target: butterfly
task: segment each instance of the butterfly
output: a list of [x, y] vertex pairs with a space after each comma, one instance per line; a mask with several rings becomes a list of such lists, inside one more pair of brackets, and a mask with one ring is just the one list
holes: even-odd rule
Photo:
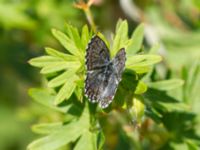
[[99, 103], [100, 108], [105, 108], [109, 106], [109, 105], [112, 101], [116, 92], [118, 85], [121, 80], [121, 77], [125, 67], [126, 56], [125, 49], [121, 48], [116, 55], [111, 61], [110, 58], [110, 54], [108, 49], [104, 41], [97, 35], [95, 35], [90, 41], [86, 50], [86, 57], [85, 55], [86, 63], [86, 71], [85, 90], [85, 94], [87, 98], [88, 96], [89, 101], [93, 103]]

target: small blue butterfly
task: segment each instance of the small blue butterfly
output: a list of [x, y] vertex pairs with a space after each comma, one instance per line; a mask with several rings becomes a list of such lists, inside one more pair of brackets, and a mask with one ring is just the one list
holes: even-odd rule
[[125, 49], [121, 48], [116, 55], [111, 61], [109, 51], [106, 45], [102, 39], [96, 35], [91, 39], [91, 40], [88, 45], [88, 47], [86, 50], [86, 65], [87, 73], [86, 71], [85, 90], [85, 94], [91, 102], [95, 103], [99, 103], [99, 104], [101, 108], [105, 108], [109, 106], [113, 99], [119, 83], [121, 79], [122, 74], [125, 67], [126, 56]]

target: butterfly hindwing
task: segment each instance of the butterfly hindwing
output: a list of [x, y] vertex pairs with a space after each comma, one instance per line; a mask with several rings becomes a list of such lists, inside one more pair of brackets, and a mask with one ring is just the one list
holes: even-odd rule
[[111, 62], [107, 69], [108, 70], [110, 70], [110, 74], [107, 70], [107, 81], [108, 80], [106, 83], [108, 83], [104, 86], [104, 90], [101, 95], [101, 101], [99, 101], [99, 103], [102, 108], [106, 108], [112, 101], [116, 92], [118, 85], [121, 80], [122, 73], [125, 67], [125, 63], [126, 59], [125, 54], [125, 49], [123, 48], [119, 50], [119, 51]]
[[121, 80], [121, 77], [125, 67], [126, 56], [125, 49], [123, 48], [121, 49], [120, 49], [112, 61], [114, 70], [115, 70], [115, 72], [119, 81]]

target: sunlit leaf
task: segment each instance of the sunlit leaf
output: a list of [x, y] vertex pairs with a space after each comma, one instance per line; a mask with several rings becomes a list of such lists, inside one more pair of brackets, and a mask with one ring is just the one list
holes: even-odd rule
[[141, 94], [145, 92], [146, 92], [147, 88], [147, 86], [144, 82], [140, 81], [139, 81], [135, 91], [134, 93], [137, 94]]
[[85, 108], [81, 116], [78, 121], [74, 122], [72, 122], [61, 127], [54, 132], [52, 132], [47, 136], [41, 138], [32, 142], [32, 143], [28, 145], [28, 149], [33, 150], [54, 150], [59, 148], [71, 142], [73, 142], [78, 138], [84, 133], [89, 130], [89, 114], [88, 107], [85, 107]]
[[158, 55], [135, 55], [133, 56], [128, 56], [127, 59], [126, 64], [126, 68], [129, 69], [133, 70], [137, 73], [139, 74], [144, 73], [145, 73], [151, 70], [152, 65], [153, 65], [161, 61], [163, 59]]
[[82, 44], [83, 48], [82, 46], [84, 52], [86, 48], [90, 38], [90, 35], [89, 30], [87, 25], [85, 25], [84, 27], [83, 25], [81, 37]]
[[59, 51], [52, 48], [46, 47], [45, 50], [48, 55], [53, 56], [58, 58], [62, 58], [63, 60], [70, 61], [78, 61], [78, 58], [72, 55], [67, 54], [60, 52]]
[[71, 96], [74, 91], [76, 87], [76, 83], [75, 81], [79, 79], [78, 76], [74, 75], [74, 76], [69, 77], [67, 81], [61, 88], [56, 96], [55, 100], [55, 104], [58, 104], [62, 102], [66, 99], [67, 99]]
[[112, 50], [111, 51], [111, 56], [113, 56], [122, 48], [126, 48], [128, 43], [128, 25], [127, 21], [121, 21], [118, 25], [115, 32], [115, 36], [113, 42]]
[[154, 45], [153, 45], [149, 51], [149, 54], [156, 54], [160, 48], [160, 44], [156, 44]]
[[29, 62], [32, 66], [39, 67], [43, 67], [47, 65], [49, 65], [53, 63], [60, 63], [58, 62], [62, 61], [62, 59], [57, 57], [49, 56], [39, 56], [41, 57], [37, 57], [30, 60]]
[[45, 123], [37, 124], [32, 126], [32, 130], [36, 133], [41, 134], [49, 134], [58, 130], [63, 127], [61, 126], [63, 125], [62, 122], [57, 122], [55, 123]]
[[132, 35], [131, 37], [131, 41], [129, 46], [128, 47], [126, 51], [127, 53], [127, 55], [132, 55], [134, 54], [141, 49], [142, 44], [144, 36], [144, 24], [140, 24], [135, 30]]
[[60, 112], [65, 113], [69, 110], [71, 106], [69, 105], [64, 106], [60, 106], [58, 107], [54, 105], [54, 102], [55, 96], [50, 94], [50, 92], [46, 89], [39, 89], [33, 88], [29, 90], [29, 94], [33, 99], [33, 100], [42, 105], [53, 110], [59, 111]]
[[42, 68], [41, 72], [42, 74], [46, 74], [59, 71], [69, 69], [75, 69], [79, 68], [81, 64], [79, 63], [81, 62], [73, 61], [67, 61], [69, 62], [64, 61], [60, 61], [58, 62], [52, 63], [47, 65], [43, 68]]
[[72, 54], [76, 56], [80, 56], [81, 54], [79, 50], [74, 43], [74, 41], [72, 44], [72, 40], [67, 36], [63, 33], [62, 32], [55, 29], [53, 29], [52, 32], [53, 34], [58, 40], [66, 49], [67, 50]]
[[76, 70], [72, 69], [70, 69], [66, 71], [58, 76], [57, 76], [48, 82], [48, 86], [51, 87], [56, 87], [61, 85], [68, 81], [68, 80], [70, 77], [75, 75]]
[[89, 132], [91, 131], [86, 131], [80, 138], [74, 149], [75, 150], [87, 150], [85, 149], [90, 150], [97, 150], [97, 144], [96, 146], [97, 140], [97, 135], [94, 133]]

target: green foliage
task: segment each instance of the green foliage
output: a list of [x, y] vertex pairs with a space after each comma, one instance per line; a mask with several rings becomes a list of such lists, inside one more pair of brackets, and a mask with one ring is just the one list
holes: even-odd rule
[[[135, 53], [141, 50], [144, 31], [144, 25], [142, 24], [133, 32], [131, 38], [128, 37], [128, 22], [120, 20], [117, 24], [115, 33], [110, 53], [113, 57], [120, 48], [125, 48], [127, 52], [126, 68], [122, 76], [122, 80], [119, 85], [118, 89], [112, 104], [109, 108], [102, 110], [94, 104], [90, 104], [83, 94], [84, 87], [85, 71], [84, 56], [87, 45], [93, 34], [85, 24], [80, 33], [77, 28], [66, 23], [66, 28], [65, 33], [55, 29], [51, 30], [54, 36], [66, 50], [66, 52], [60, 52], [51, 48], [46, 48], [47, 55], [31, 59], [29, 62], [33, 66], [41, 68], [41, 72], [47, 79], [47, 89], [30, 89], [29, 94], [35, 101], [52, 110], [58, 111], [66, 117], [57, 122], [44, 123], [32, 126], [33, 131], [45, 136], [32, 142], [27, 148], [33, 150], [47, 150], [61, 149], [67, 146], [76, 150], [86, 149], [88, 150], [103, 149], [103, 145], [105, 144], [105, 140], [109, 140], [110, 133], [107, 129], [109, 125], [109, 119], [113, 118], [116, 123], [112, 129], [117, 131], [119, 127], [122, 134], [118, 135], [121, 139], [127, 139], [131, 141], [136, 141], [140, 139], [129, 135], [131, 134], [124, 127], [132, 121], [137, 126], [141, 126], [146, 119], [150, 118], [155, 122], [164, 125], [160, 127], [163, 130], [165, 135], [173, 135], [166, 137], [166, 142], [159, 146], [159, 148], [172, 147], [179, 141], [191, 141], [187, 143], [187, 147], [195, 147], [199, 138], [195, 133], [194, 128], [190, 129], [195, 126], [195, 115], [188, 112], [188, 106], [176, 99], [168, 95], [165, 91], [178, 88], [183, 85], [183, 81], [179, 79], [175, 79], [153, 82], [149, 78], [150, 82], [146, 83], [141, 80], [145, 77], [149, 77], [153, 76], [153, 66], [162, 60], [161, 56], [153, 54], [159, 46], [157, 45], [150, 49], [150, 54], [139, 55]], [[134, 144], [127, 147], [131, 148], [143, 148], [143, 145]], [[101, 33], [97, 33], [106, 43], [110, 47], [105, 37]], [[176, 120], [180, 120], [180, 126], [175, 126]], [[134, 129], [133, 125], [128, 128]], [[143, 136], [148, 137], [148, 135]]]

